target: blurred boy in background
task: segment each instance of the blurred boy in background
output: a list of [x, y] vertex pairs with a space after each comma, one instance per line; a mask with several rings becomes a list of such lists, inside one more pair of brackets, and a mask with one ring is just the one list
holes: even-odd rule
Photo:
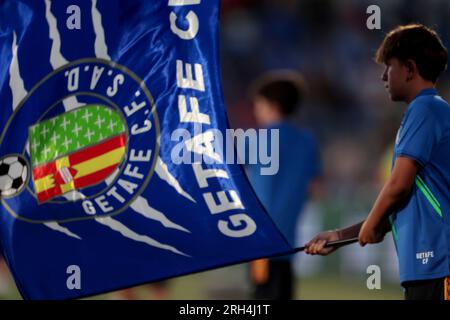
[[[293, 71], [273, 71], [263, 76], [254, 83], [251, 92], [252, 99], [254, 106], [254, 114], [259, 128], [279, 130], [279, 141], [272, 141], [268, 143], [279, 143], [279, 171], [273, 175], [261, 175], [260, 165], [253, 165], [249, 167], [249, 179], [257, 195], [267, 210], [272, 219], [291, 245], [295, 247], [296, 231], [296, 224], [300, 214], [311, 193], [317, 193], [319, 179], [321, 172], [319, 149], [316, 141], [312, 134], [288, 121], [289, 117], [297, 111], [303, 99], [305, 91], [305, 85], [301, 76]], [[285, 300], [294, 298], [294, 279], [291, 255], [278, 258], [257, 260], [250, 264], [251, 281], [254, 287], [253, 294], [253, 299], [280, 299]]]

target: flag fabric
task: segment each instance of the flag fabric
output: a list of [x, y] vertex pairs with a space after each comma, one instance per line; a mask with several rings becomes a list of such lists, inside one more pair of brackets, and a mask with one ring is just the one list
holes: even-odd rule
[[[2, 0], [0, 4], [0, 150], [1, 173], [0, 240], [8, 266], [23, 297], [27, 299], [67, 299], [83, 297], [263, 257], [291, 253], [292, 249], [270, 219], [251, 188], [240, 165], [226, 163], [214, 149], [216, 133], [226, 134], [227, 122], [221, 89], [218, 47], [219, 1], [211, 0], [57, 0]], [[180, 155], [194, 161], [178, 161]], [[206, 161], [196, 161], [198, 154]]]

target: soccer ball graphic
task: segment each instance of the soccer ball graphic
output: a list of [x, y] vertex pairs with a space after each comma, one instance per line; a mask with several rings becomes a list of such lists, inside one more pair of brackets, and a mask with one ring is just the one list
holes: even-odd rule
[[10, 197], [15, 195], [21, 191], [26, 184], [28, 173], [28, 168], [26, 160], [22, 157], [17, 155], [7, 156], [1, 159], [0, 160], [0, 193], [1, 197]]

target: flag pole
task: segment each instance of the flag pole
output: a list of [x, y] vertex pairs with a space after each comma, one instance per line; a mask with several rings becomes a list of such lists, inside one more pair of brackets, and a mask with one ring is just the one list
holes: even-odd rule
[[[348, 245], [354, 243], [358, 241], [358, 237], [354, 237], [352, 238], [339, 240], [326, 243], [324, 247], [334, 247]], [[305, 250], [306, 248], [306, 246], [302, 246], [302, 247], [295, 248], [294, 252], [300, 252]]]

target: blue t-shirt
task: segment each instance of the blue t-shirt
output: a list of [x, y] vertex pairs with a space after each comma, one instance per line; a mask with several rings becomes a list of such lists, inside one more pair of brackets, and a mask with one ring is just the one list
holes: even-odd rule
[[399, 130], [397, 134], [393, 162], [399, 155], [410, 158], [421, 164], [410, 198], [391, 216], [392, 232], [396, 246], [399, 263], [400, 277], [401, 282], [432, 279], [450, 276], [450, 109], [449, 104], [438, 95], [436, 89], [425, 89], [411, 102], [405, 113]]
[[257, 195], [267, 210], [272, 219], [288, 241], [293, 247], [295, 243], [296, 222], [307, 199], [310, 182], [321, 174], [321, 167], [320, 162], [319, 149], [315, 139], [310, 133], [295, 126], [286, 121], [275, 124], [268, 129], [279, 129], [279, 171], [274, 175], [261, 175], [260, 171], [261, 167], [267, 167], [260, 164], [250, 166], [248, 172], [250, 181]]

